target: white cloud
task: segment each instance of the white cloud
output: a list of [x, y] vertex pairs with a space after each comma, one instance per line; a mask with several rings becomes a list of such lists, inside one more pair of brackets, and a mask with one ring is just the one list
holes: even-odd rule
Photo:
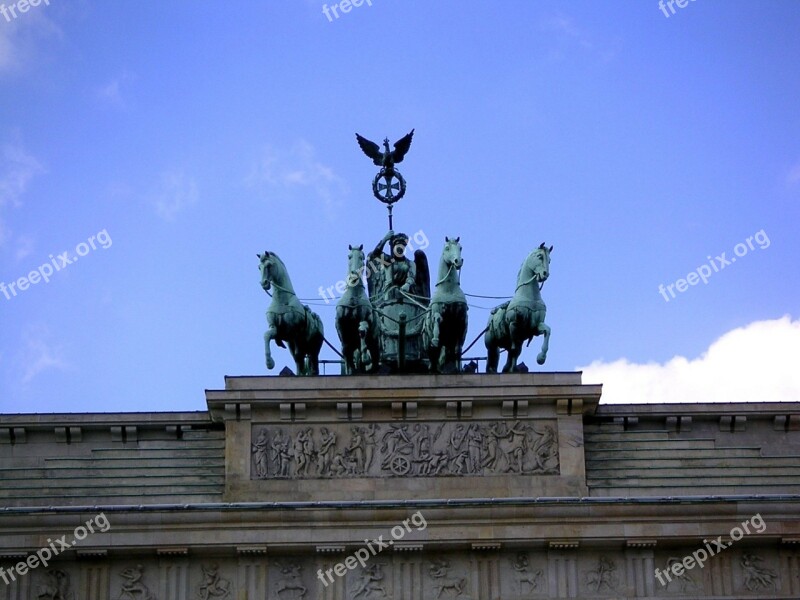
[[578, 47], [600, 58], [603, 63], [607, 63], [614, 59], [618, 52], [618, 43], [613, 43], [606, 41], [595, 41], [585, 28], [579, 26], [573, 18], [560, 12], [548, 16], [541, 21], [540, 27], [543, 32], [552, 34], [554, 42], [548, 53], [548, 59], [556, 61], [563, 60], [572, 53], [574, 48]]
[[38, 54], [37, 43], [40, 38], [51, 36], [63, 37], [62, 31], [48, 16], [48, 7], [42, 3], [39, 7], [24, 14], [17, 13], [17, 17], [8, 21], [6, 17], [0, 16], [0, 74], [4, 74], [19, 71], [27, 65], [34, 64]]
[[0, 246], [3, 246], [10, 236], [10, 231], [3, 219], [3, 211], [8, 205], [19, 206], [21, 202], [21, 198], [28, 188], [30, 183], [36, 175], [43, 173], [44, 169], [37, 159], [27, 153], [19, 142], [3, 144], [0, 150]]
[[35, 175], [44, 172], [42, 165], [32, 156], [26, 153], [20, 143], [7, 143], [2, 146], [1, 158], [2, 164], [0, 175], [0, 207], [10, 203], [15, 205], [19, 203], [19, 198], [26, 190], [28, 185]]
[[251, 187], [260, 187], [265, 186], [272, 189], [282, 189], [287, 191], [301, 189], [310, 189], [329, 208], [338, 203], [336, 199], [348, 191], [343, 179], [336, 174], [333, 169], [317, 160], [313, 146], [304, 140], [297, 140], [288, 152], [279, 153], [271, 147], [267, 147], [261, 160], [244, 182]]
[[602, 403], [639, 403], [800, 401], [800, 370], [797, 363], [800, 352], [800, 319], [794, 321], [787, 315], [780, 319], [755, 322], [727, 333], [711, 344], [705, 353], [693, 361], [679, 355], [664, 363], [635, 364], [623, 359], [608, 363], [597, 361], [578, 369], [583, 371], [583, 383], [603, 383]]
[[39, 375], [48, 370], [54, 369], [62, 371], [66, 370], [69, 365], [63, 357], [61, 348], [56, 346], [49, 342], [50, 334], [48, 329], [42, 325], [35, 325], [27, 328], [22, 335], [22, 347], [19, 354], [18, 361], [21, 367], [22, 377], [21, 381], [23, 385], [29, 384]]
[[198, 199], [198, 190], [195, 180], [181, 171], [170, 171], [162, 174], [159, 189], [154, 195], [153, 203], [157, 213], [160, 217], [168, 221], [174, 220], [177, 214], [186, 208], [196, 203]]
[[117, 108], [125, 109], [129, 106], [126, 97], [130, 83], [136, 78], [128, 72], [123, 73], [100, 86], [96, 90], [96, 95], [100, 100]]
[[15, 258], [18, 263], [22, 261], [32, 254], [36, 246], [35, 240], [32, 237], [24, 235], [17, 235], [15, 241], [16, 248], [14, 252]]

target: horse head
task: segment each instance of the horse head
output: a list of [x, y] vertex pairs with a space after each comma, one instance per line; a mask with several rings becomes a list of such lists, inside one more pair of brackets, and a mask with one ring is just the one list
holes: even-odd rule
[[365, 259], [365, 254], [363, 250], [363, 244], [357, 246], [349, 245], [348, 262], [347, 284], [351, 288], [361, 281], [362, 275], [364, 271]]
[[462, 247], [460, 243], [460, 237], [451, 238], [447, 237], [445, 239], [446, 243], [442, 255], [442, 261], [449, 267], [451, 266], [458, 270], [462, 268], [463, 264], [462, 251]]
[[272, 278], [271, 267], [272, 269], [271, 254], [268, 250], [261, 254], [256, 254], [260, 261], [259, 265], [259, 269], [261, 276], [261, 286], [267, 293], [270, 290]]
[[531, 253], [526, 261], [526, 265], [532, 274], [539, 283], [544, 283], [549, 277], [550, 254], [553, 249], [552, 244], [549, 248], [543, 243]]
[[256, 254], [260, 261], [259, 268], [261, 275], [261, 287], [268, 292], [273, 284], [279, 291], [287, 292], [294, 294], [293, 288], [289, 279], [285, 265], [276, 253], [266, 251], [262, 254]]

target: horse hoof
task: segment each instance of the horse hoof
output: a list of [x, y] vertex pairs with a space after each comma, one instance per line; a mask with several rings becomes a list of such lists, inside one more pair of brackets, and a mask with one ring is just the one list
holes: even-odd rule
[[539, 365], [543, 365], [545, 363], [546, 359], [546, 355], [541, 353], [537, 355], [537, 362]]
[[274, 369], [275, 365], [274, 359], [272, 357], [268, 357], [266, 361], [266, 365], [268, 369], [269, 370], [270, 370]]

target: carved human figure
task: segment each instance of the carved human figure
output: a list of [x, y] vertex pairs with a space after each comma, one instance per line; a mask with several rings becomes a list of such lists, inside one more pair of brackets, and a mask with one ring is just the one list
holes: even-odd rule
[[374, 456], [375, 449], [377, 441], [377, 437], [380, 427], [375, 423], [371, 423], [362, 430], [365, 444], [365, 464], [364, 469], [366, 474], [370, 470]]
[[350, 457], [346, 449], [341, 453], [334, 454], [331, 464], [331, 474], [337, 477], [348, 476], [356, 476], [356, 462]]
[[598, 559], [597, 566], [593, 569], [586, 572], [586, 582], [588, 587], [593, 588], [595, 592], [599, 592], [604, 586], [610, 591], [614, 591], [617, 585], [616, 566], [612, 559], [603, 556]]
[[146, 585], [142, 581], [144, 569], [142, 565], [137, 565], [136, 567], [126, 568], [119, 575], [126, 581], [122, 584], [119, 599], [136, 600], [154, 600], [154, 596]]
[[742, 568], [744, 585], [749, 591], [754, 592], [767, 589], [776, 589], [777, 572], [767, 567], [762, 566], [763, 560], [761, 557], [749, 553], [745, 553], [740, 560], [740, 564]]
[[429, 570], [429, 575], [433, 579], [436, 592], [434, 598], [438, 600], [445, 591], [449, 591], [452, 597], [458, 598], [463, 595], [467, 585], [467, 581], [466, 577], [450, 575], [451, 566], [448, 560], [444, 559], [432, 560]]
[[512, 567], [516, 573], [517, 577], [519, 592], [520, 595], [525, 595], [524, 585], [527, 584], [528, 588], [527, 592], [531, 593], [536, 590], [544, 572], [540, 568], [532, 573], [530, 569], [528, 555], [525, 553], [518, 553], [515, 560], [512, 561]]
[[528, 434], [530, 430], [529, 426], [518, 421], [509, 431], [509, 435], [513, 446], [511, 451], [510, 470], [520, 473], [524, 473], [524, 468], [525, 458], [528, 452], [528, 446], [527, 444]]
[[486, 427], [484, 432], [487, 442], [486, 449], [487, 455], [483, 462], [483, 467], [493, 471], [498, 468], [498, 463], [501, 458], [506, 465], [510, 464], [507, 456], [500, 444], [500, 440], [507, 439], [510, 435], [506, 423], [502, 421], [497, 421]]
[[262, 429], [255, 443], [252, 444], [252, 450], [254, 457], [256, 475], [260, 478], [266, 478], [268, 475], [268, 459], [269, 441], [267, 429]]
[[413, 446], [413, 453], [412, 453], [414, 460], [420, 460], [422, 457], [430, 455], [431, 447], [431, 438], [429, 428], [429, 426], [425, 424], [416, 424], [414, 427], [414, 433], [411, 439]]
[[555, 430], [551, 425], [545, 425], [543, 429], [544, 432], [540, 438], [534, 443], [533, 452], [538, 468], [544, 471], [552, 470], [553, 459], [557, 457], [558, 451], [558, 447]]
[[477, 425], [472, 425], [468, 430], [466, 436], [467, 440], [468, 454], [469, 459], [467, 464], [469, 473], [474, 474], [480, 473], [482, 466], [481, 458], [483, 446], [483, 437]]
[[294, 455], [296, 463], [296, 472], [298, 476], [303, 476], [308, 475], [308, 471], [312, 461], [314, 452], [312, 433], [312, 429], [308, 428], [298, 433], [294, 444]]
[[364, 467], [365, 455], [364, 440], [361, 434], [360, 428], [353, 426], [351, 429], [351, 442], [345, 451], [346, 454], [354, 464], [356, 472], [363, 472]]
[[453, 429], [451, 433], [450, 439], [451, 447], [456, 451], [460, 451], [466, 435], [463, 424], [457, 424]]
[[278, 429], [275, 433], [271, 446], [274, 453], [273, 457], [276, 467], [276, 471], [279, 477], [289, 477], [291, 453], [289, 448], [290, 442], [288, 435], [284, 438], [282, 430]]
[[199, 600], [211, 600], [215, 598], [221, 600], [225, 600], [230, 594], [230, 581], [221, 577], [218, 571], [219, 567], [215, 564], [208, 566], [202, 565], [201, 568], [203, 578], [198, 591], [198, 596]]
[[[690, 572], [683, 567], [672, 572], [676, 582], [680, 584], [680, 592], [686, 592], [691, 587], [696, 588], [698, 587]], [[667, 561], [665, 570], [669, 572], [675, 564], [682, 564], [682, 559], [675, 557], [670, 557]], [[677, 575], [678, 571], [682, 574]], [[669, 587], [669, 583], [668, 581], [667, 587]]]
[[73, 600], [74, 596], [71, 586], [69, 574], [65, 571], [58, 569], [52, 569], [47, 571], [47, 583], [38, 587], [37, 598], [46, 598], [50, 600]]
[[325, 426], [320, 429], [321, 443], [317, 455], [317, 471], [318, 475], [328, 475], [337, 438], [335, 432], [329, 430]]
[[363, 594], [365, 599], [376, 593], [380, 593], [380, 597], [387, 598], [387, 593], [386, 589], [380, 582], [386, 578], [382, 570], [383, 563], [373, 563], [362, 570], [351, 597], [354, 599]]
[[[302, 567], [294, 563], [289, 563], [282, 566], [280, 570], [282, 576], [278, 581], [276, 585], [276, 596], [283, 598], [304, 598], [307, 592], [307, 588], [303, 585], [301, 575]], [[287, 592], [294, 592], [294, 595], [287, 594]]]
[[389, 469], [392, 461], [397, 454], [410, 454], [413, 450], [413, 444], [409, 438], [407, 429], [407, 425], [390, 425], [389, 430], [384, 435], [382, 448], [383, 456], [381, 465], [382, 469]]

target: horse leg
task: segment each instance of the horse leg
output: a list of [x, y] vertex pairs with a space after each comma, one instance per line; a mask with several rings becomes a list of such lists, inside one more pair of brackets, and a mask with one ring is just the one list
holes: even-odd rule
[[519, 315], [516, 310], [506, 310], [506, 324], [508, 327], [508, 356], [506, 364], [503, 368], [503, 373], [513, 373], [517, 368], [517, 359], [520, 353], [517, 332], [518, 327], [517, 323], [517, 319]]
[[298, 376], [307, 374], [306, 370], [307, 371], [305, 363], [305, 355], [304, 353], [297, 344], [293, 342], [289, 342], [289, 349], [292, 356], [295, 362]]
[[518, 327], [517, 321], [518, 313], [514, 310], [506, 312], [506, 321], [508, 326], [509, 336], [509, 346], [507, 350], [507, 360], [502, 373], [515, 372], [517, 365], [517, 360], [521, 351], [521, 343], [518, 342], [518, 337], [517, 333]]
[[447, 347], [443, 343], [440, 347], [437, 360], [437, 372], [441, 373], [447, 361]]
[[269, 327], [264, 335], [266, 365], [268, 370], [272, 370], [275, 366], [275, 362], [271, 355], [270, 346], [270, 342], [276, 337], [277, 333], [277, 327], [272, 323], [268, 321]]
[[459, 328], [460, 335], [456, 334], [456, 340], [453, 347], [455, 366], [456, 364], [456, 372], [460, 373], [462, 370], [462, 365], [463, 347], [466, 339], [468, 324], [466, 307], [463, 307], [460, 315]]
[[496, 373], [499, 361], [499, 340], [495, 340], [491, 328], [491, 319], [484, 337], [484, 343], [487, 353], [486, 373]]
[[487, 356], [486, 373], [496, 373], [499, 361], [499, 348], [495, 346], [491, 346], [487, 348]]
[[[366, 321], [362, 321], [359, 325], [360, 356], [360, 367], [365, 372], [371, 370], [373, 362], [373, 358], [370, 351], [367, 343], [370, 332], [368, 323]], [[366, 327], [365, 329], [361, 329], [362, 325]]]
[[308, 354], [309, 374], [312, 375], [319, 375], [319, 356], [318, 352], [316, 353], [312, 352]]
[[342, 338], [342, 352], [345, 368], [345, 374], [350, 375], [355, 372], [354, 357], [354, 350], [349, 342], [345, 342], [346, 338]]
[[431, 346], [437, 349], [440, 345], [440, 325], [443, 318], [440, 309], [432, 311], [432, 327]]
[[537, 357], [537, 362], [540, 366], [545, 363], [547, 354], [549, 347], [549, 342], [551, 331], [550, 327], [542, 322], [538, 327], [538, 329], [544, 337], [541, 350]]

